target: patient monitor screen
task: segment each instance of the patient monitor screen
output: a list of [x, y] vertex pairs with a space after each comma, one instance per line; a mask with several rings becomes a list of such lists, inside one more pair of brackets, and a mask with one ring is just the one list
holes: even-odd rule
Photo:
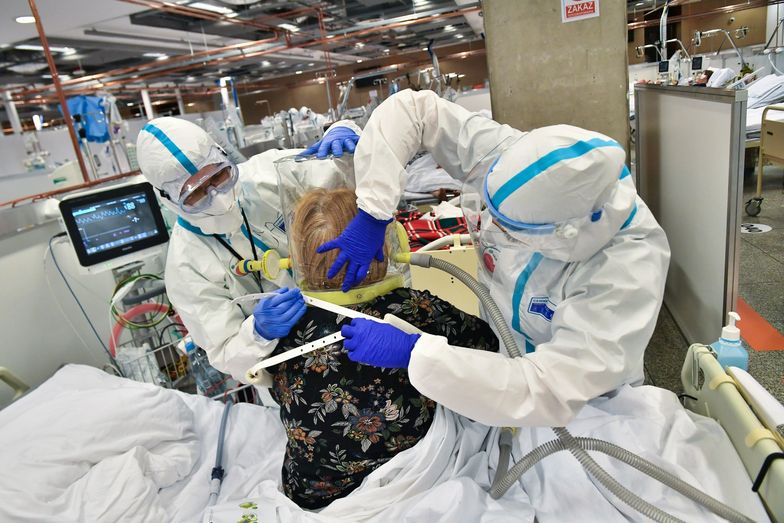
[[157, 202], [149, 184], [137, 184], [61, 202], [61, 211], [73, 245], [83, 266], [87, 266], [121, 256], [168, 241], [168, 234], [165, 228]]
[[157, 235], [158, 231], [147, 197], [143, 191], [134, 194], [77, 208], [72, 211], [86, 253], [90, 254], [129, 244], [133, 242]]

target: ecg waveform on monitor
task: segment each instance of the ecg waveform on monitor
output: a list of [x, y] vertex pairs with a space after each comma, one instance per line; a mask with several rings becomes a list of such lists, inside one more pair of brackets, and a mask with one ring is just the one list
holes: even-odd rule
[[119, 206], [112, 209], [104, 209], [87, 214], [82, 215], [75, 218], [77, 225], [82, 226], [104, 220], [108, 218], [129, 214], [133, 209], [129, 209], [125, 207], [119, 207]]

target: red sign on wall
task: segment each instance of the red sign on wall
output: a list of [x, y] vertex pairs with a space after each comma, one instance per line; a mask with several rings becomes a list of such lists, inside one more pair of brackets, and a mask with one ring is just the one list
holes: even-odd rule
[[599, 16], [599, 0], [561, 0], [562, 6], [562, 23], [570, 22]]

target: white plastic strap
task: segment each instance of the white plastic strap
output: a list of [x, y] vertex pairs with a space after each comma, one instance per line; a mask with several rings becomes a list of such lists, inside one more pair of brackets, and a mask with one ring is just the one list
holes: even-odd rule
[[301, 346], [287, 351], [262, 361], [253, 366], [246, 374], [246, 380], [250, 383], [256, 384], [261, 382], [260, 370], [273, 366], [333, 344], [344, 339], [340, 331], [338, 331], [307, 344]]
[[354, 310], [306, 295], [302, 295], [306, 304], [325, 310], [332, 312], [336, 314], [351, 318], [362, 318], [377, 321], [381, 321], [379, 318], [373, 317]]

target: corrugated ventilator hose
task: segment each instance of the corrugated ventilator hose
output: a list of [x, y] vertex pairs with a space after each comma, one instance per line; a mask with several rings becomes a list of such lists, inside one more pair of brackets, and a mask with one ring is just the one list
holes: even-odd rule
[[[556, 452], [567, 450], [574, 456], [591, 476], [623, 503], [652, 520], [663, 523], [683, 523], [681, 520], [648, 503], [619, 483], [590, 456], [587, 451], [597, 451], [617, 459], [671, 488], [729, 521], [741, 523], [754, 523], [751, 519], [683, 481], [660, 467], [623, 448], [608, 442], [592, 438], [574, 438], [565, 427], [552, 427], [557, 438], [534, 449], [508, 470], [512, 447], [513, 431], [503, 427], [499, 441], [500, 452], [497, 471], [489, 493], [494, 499], [498, 499], [519, 480], [522, 475], [542, 459]], [[519, 348], [500, 310], [493, 300], [488, 289], [465, 271], [452, 264], [425, 254], [411, 253], [410, 264], [427, 268], [435, 268], [446, 272], [466, 285], [479, 299], [487, 316], [494, 324], [501, 340], [512, 358], [521, 357]]]

